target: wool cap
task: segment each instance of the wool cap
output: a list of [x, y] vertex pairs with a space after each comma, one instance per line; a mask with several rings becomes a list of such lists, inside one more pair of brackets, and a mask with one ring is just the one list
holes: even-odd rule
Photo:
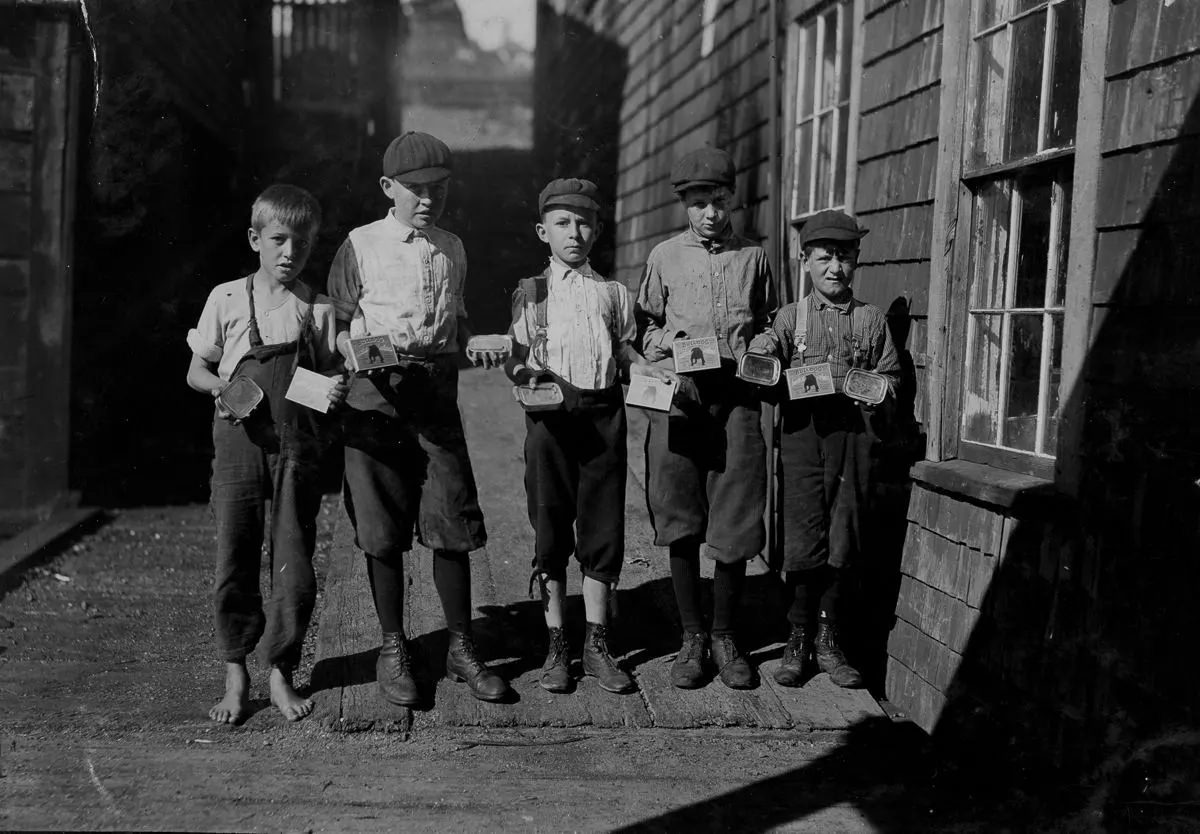
[[703, 186], [725, 186], [731, 189], [735, 186], [735, 166], [731, 155], [719, 148], [705, 147], [686, 154], [677, 160], [672, 167], [670, 174], [670, 181], [676, 192], [681, 192], [690, 187]]
[[857, 241], [867, 234], [869, 230], [859, 225], [856, 219], [841, 211], [829, 209], [817, 212], [806, 220], [800, 232], [800, 246], [805, 246], [814, 241], [821, 240], [844, 241]]
[[575, 178], [562, 178], [553, 180], [545, 186], [539, 194], [538, 205], [539, 215], [544, 214], [548, 207], [561, 206], [590, 209], [597, 212], [601, 210], [598, 187], [590, 180]]
[[432, 135], [415, 131], [408, 131], [393, 139], [384, 153], [382, 163], [383, 175], [397, 180], [419, 183], [433, 182], [449, 176], [451, 167], [451, 152], [446, 144]]

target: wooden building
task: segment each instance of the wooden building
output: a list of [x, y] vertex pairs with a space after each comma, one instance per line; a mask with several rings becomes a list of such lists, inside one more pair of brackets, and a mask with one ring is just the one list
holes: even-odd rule
[[728, 149], [738, 162], [739, 228], [769, 249], [784, 299], [796, 294], [796, 232], [815, 209], [844, 207], [868, 226], [855, 293], [885, 310], [909, 367], [907, 429], [923, 441], [880, 491], [880, 539], [870, 565], [887, 610], [883, 689], [889, 700], [936, 737], [1019, 738], [1060, 765], [1087, 766], [1181, 743], [1170, 728], [1195, 726], [1200, 708], [1200, 676], [1185, 658], [1190, 636], [1200, 633], [1200, 435], [1195, 418], [1200, 352], [1200, 238], [1194, 231], [1200, 204], [1200, 3], [1185, 0], [541, 0], [535, 132], [537, 151], [556, 172], [592, 174], [615, 199], [615, 275], [635, 288], [648, 250], [685, 223], [666, 178], [680, 154], [707, 144]]

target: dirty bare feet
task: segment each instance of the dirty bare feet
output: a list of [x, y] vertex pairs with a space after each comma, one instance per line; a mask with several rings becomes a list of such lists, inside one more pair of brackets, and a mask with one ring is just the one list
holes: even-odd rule
[[209, 718], [219, 723], [237, 724], [248, 715], [249, 674], [243, 662], [226, 662], [225, 694], [223, 698], [209, 710]]
[[299, 696], [294, 689], [289, 676], [278, 667], [272, 667], [269, 680], [270, 699], [288, 721], [298, 721], [310, 714], [313, 708], [313, 704], [311, 700]]

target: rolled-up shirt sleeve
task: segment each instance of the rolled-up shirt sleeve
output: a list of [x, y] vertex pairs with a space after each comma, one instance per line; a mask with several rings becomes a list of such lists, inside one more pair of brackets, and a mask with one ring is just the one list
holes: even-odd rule
[[189, 331], [186, 338], [187, 344], [194, 354], [204, 361], [217, 365], [223, 356], [225, 337], [219, 306], [221, 296], [214, 290], [209, 294], [196, 327]]
[[617, 284], [617, 319], [615, 331], [616, 341], [620, 343], [636, 341], [637, 336], [637, 325], [634, 313], [634, 304], [629, 290], [623, 284]]
[[327, 285], [327, 292], [336, 312], [336, 317], [339, 322], [348, 323], [353, 319], [358, 308], [362, 292], [361, 276], [356, 253], [352, 242], [348, 239], [342, 243], [331, 264]]

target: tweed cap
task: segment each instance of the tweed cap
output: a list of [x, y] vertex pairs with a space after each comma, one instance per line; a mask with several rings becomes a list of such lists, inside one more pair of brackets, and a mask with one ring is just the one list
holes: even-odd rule
[[545, 186], [539, 194], [538, 203], [539, 216], [549, 208], [559, 206], [590, 209], [597, 212], [601, 210], [598, 187], [590, 180], [575, 178], [562, 178], [553, 180]]
[[681, 192], [690, 187], [705, 186], [725, 186], [732, 189], [735, 185], [735, 166], [731, 154], [716, 148], [706, 147], [687, 153], [675, 162], [670, 173], [670, 181], [676, 192]]
[[451, 167], [451, 152], [444, 142], [428, 134], [415, 131], [408, 131], [393, 139], [384, 153], [382, 163], [383, 175], [398, 180], [417, 183], [433, 182], [449, 176]]
[[814, 241], [821, 240], [844, 241], [858, 241], [870, 231], [859, 225], [856, 219], [841, 211], [828, 209], [817, 212], [806, 220], [800, 232], [800, 246], [805, 246]]

